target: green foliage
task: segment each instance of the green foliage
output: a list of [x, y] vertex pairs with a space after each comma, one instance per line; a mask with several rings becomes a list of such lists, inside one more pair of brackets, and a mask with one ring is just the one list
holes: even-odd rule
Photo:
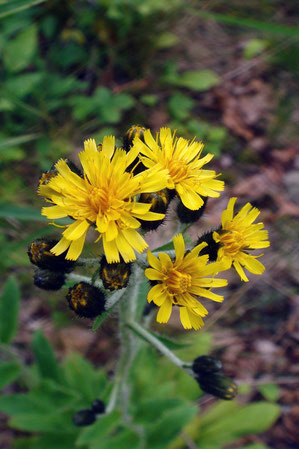
[[7, 385], [13, 382], [19, 377], [20, 371], [20, 365], [14, 362], [3, 362], [1, 363], [0, 364], [0, 390]]
[[0, 300], [0, 342], [5, 343], [10, 343], [14, 337], [17, 331], [18, 325], [18, 317], [19, 309], [20, 293], [19, 288], [15, 279], [12, 277], [7, 280], [4, 286]]
[[276, 384], [271, 383], [273, 384], [263, 384], [258, 386], [258, 389], [265, 399], [269, 401], [273, 401], [275, 402], [279, 399], [280, 395], [280, 394], [279, 386]]
[[[100, 447], [106, 449], [140, 449], [141, 434], [145, 445], [152, 449], [183, 448], [185, 444], [179, 435], [184, 430], [202, 449], [220, 449], [244, 435], [256, 434], [265, 430], [273, 423], [280, 413], [278, 405], [266, 402], [260, 402], [241, 407], [236, 401], [215, 403], [204, 415], [197, 414], [197, 408], [191, 403], [201, 394], [198, 385], [189, 375], [181, 371], [166, 360], [161, 360], [156, 351], [146, 345], [142, 346], [141, 350], [133, 366], [131, 377], [132, 398], [129, 409], [133, 419], [131, 427], [123, 423], [121, 414], [118, 408], [109, 414], [100, 416], [93, 425], [81, 429], [73, 425], [71, 416], [79, 410], [90, 407], [92, 401], [97, 398], [107, 401], [110, 389], [110, 385], [102, 369], [96, 369], [85, 359], [77, 354], [71, 354], [63, 364], [58, 364], [48, 343], [41, 333], [37, 332], [34, 337], [33, 344], [36, 363], [28, 368], [27, 378], [14, 362], [6, 362], [0, 365], [0, 376], [4, 383], [12, 382], [21, 376], [26, 386], [26, 378], [32, 381], [26, 393], [4, 395], [0, 399], [0, 411], [10, 416], [9, 425], [13, 428], [23, 431], [32, 432], [33, 436], [17, 438], [14, 447], [21, 449], [45, 449], [78, 447], [84, 449], [96, 449]], [[207, 352], [208, 348], [201, 333], [194, 344], [187, 349], [193, 358], [199, 353], [199, 347]]]
[[57, 382], [61, 382], [62, 378], [62, 374], [60, 370], [52, 349], [48, 342], [39, 329], [35, 333], [32, 344], [38, 371], [40, 375], [43, 379], [51, 379]]
[[201, 70], [197, 71], [191, 71], [183, 72], [173, 83], [179, 86], [196, 91], [206, 91], [219, 84], [220, 83], [220, 79], [213, 71], [209, 70]]
[[250, 39], [246, 44], [244, 48], [243, 54], [246, 59], [251, 59], [257, 56], [267, 48], [268, 44], [267, 40], [261, 39]]
[[4, 2], [4, 3], [0, 5], [0, 18], [22, 11], [33, 6], [37, 5], [46, 1], [47, 0], [11, 0], [8, 2]]
[[119, 424], [121, 420], [121, 416], [119, 412], [115, 411], [109, 414], [102, 417], [90, 426], [85, 429], [83, 429], [76, 441], [76, 446], [83, 446], [87, 444], [91, 444], [92, 445], [97, 443], [99, 444], [104, 436], [109, 435]]
[[35, 54], [37, 49], [37, 27], [34, 25], [17, 34], [17, 36], [13, 38], [13, 40], [9, 41], [5, 48], [4, 56], [3, 60], [5, 68], [10, 72], [18, 72], [27, 67], [31, 61]]

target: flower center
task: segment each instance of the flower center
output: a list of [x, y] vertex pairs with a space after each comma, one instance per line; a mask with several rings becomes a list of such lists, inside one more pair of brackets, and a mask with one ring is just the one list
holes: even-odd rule
[[169, 289], [171, 294], [175, 294], [182, 293], [186, 292], [191, 285], [191, 277], [188, 273], [181, 272], [175, 269], [171, 269], [168, 273], [167, 285]]
[[109, 193], [106, 189], [103, 188], [93, 187], [89, 193], [89, 201], [90, 205], [97, 215], [100, 209], [103, 212], [107, 211], [108, 208], [109, 210], [111, 199]]
[[232, 257], [236, 256], [239, 252], [243, 250], [246, 246], [244, 239], [241, 233], [237, 231], [233, 230], [232, 231], [228, 231], [223, 233], [220, 237], [220, 243], [224, 246], [224, 250], [226, 254]]
[[178, 183], [187, 177], [188, 167], [184, 161], [176, 159], [174, 159], [169, 162], [168, 167], [169, 172], [173, 182]]

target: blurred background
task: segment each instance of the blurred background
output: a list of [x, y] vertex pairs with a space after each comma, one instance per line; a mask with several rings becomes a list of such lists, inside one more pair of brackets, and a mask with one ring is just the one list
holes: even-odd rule
[[[165, 440], [161, 447], [216, 449], [224, 448], [295, 449], [298, 438], [298, 339], [298, 268], [299, 162], [299, 88], [299, 3], [295, 0], [253, 0], [249, 2], [210, 0], [205, 1], [159, 0], [67, 0], [36, 1], [14, 0], [0, 3], [0, 120], [0, 188], [0, 268], [3, 281], [13, 273], [22, 292], [18, 330], [13, 346], [14, 355], [27, 366], [33, 362], [32, 335], [38, 329], [42, 329], [59, 359], [64, 360], [75, 352], [97, 367], [104, 366], [106, 372], [113, 371], [118, 344], [115, 320], [110, 317], [96, 333], [91, 332], [89, 322], [74, 318], [68, 310], [64, 299], [65, 291], [50, 294], [33, 287], [32, 270], [26, 252], [28, 244], [36, 238], [47, 235], [55, 236], [55, 231], [40, 215], [41, 200], [36, 193], [38, 179], [60, 156], [76, 162], [85, 138], [93, 137], [99, 142], [104, 135], [115, 134], [121, 146], [123, 133], [134, 123], [156, 130], [163, 126], [169, 126], [185, 138], [203, 140], [206, 151], [214, 153], [213, 166], [226, 182], [226, 192], [218, 199], [210, 199], [203, 219], [188, 231], [194, 240], [202, 231], [216, 227], [230, 196], [238, 196], [240, 206], [248, 201], [262, 210], [261, 218], [270, 234], [271, 248], [266, 250], [263, 259], [266, 269], [263, 276], [250, 276], [250, 282], [244, 284], [232, 273], [223, 306], [209, 304], [209, 314], [204, 329], [197, 334], [182, 332], [175, 316], [168, 327], [155, 326], [158, 331], [193, 342], [193, 349], [180, 349], [180, 356], [211, 352], [222, 360], [226, 374], [235, 379], [240, 387], [239, 404], [270, 404], [268, 421], [258, 426], [267, 412], [243, 414], [242, 421], [257, 420], [247, 428], [228, 422], [200, 434], [200, 420], [189, 435], [181, 431], [172, 441]], [[0, 419], [0, 449], [13, 447], [47, 449], [46, 443], [25, 443], [33, 431], [45, 431], [17, 420], [9, 428], [5, 412]], [[148, 364], [167, 374], [171, 397], [183, 388], [178, 372], [151, 354]], [[171, 213], [159, 233], [149, 233], [148, 237], [153, 247], [173, 234], [175, 226]], [[4, 394], [26, 391], [25, 384], [16, 377], [15, 382], [5, 387]], [[199, 400], [203, 417], [215, 405], [212, 397], [203, 396]], [[200, 396], [191, 380], [184, 395], [193, 401]], [[204, 422], [206, 426], [232, 411], [224, 408]], [[150, 392], [152, 376], [149, 367], [141, 371]], [[60, 447], [51, 439], [51, 448], [71, 449], [73, 443], [63, 443]], [[201, 440], [202, 435], [221, 434], [221, 440]], [[156, 449], [153, 438], [150, 449]], [[227, 428], [234, 429], [227, 437]]]

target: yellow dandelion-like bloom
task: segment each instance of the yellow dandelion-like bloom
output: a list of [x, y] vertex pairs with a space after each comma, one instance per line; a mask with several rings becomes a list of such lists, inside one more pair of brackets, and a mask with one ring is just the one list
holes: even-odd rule
[[144, 143], [139, 138], [135, 138], [133, 147], [143, 154], [140, 159], [146, 167], [152, 167], [159, 162], [162, 167], [168, 170], [169, 177], [167, 187], [170, 189], [175, 189], [185, 206], [192, 210], [197, 210], [204, 204], [202, 196], [219, 197], [218, 191], [224, 191], [224, 182], [216, 179], [216, 172], [212, 170], [206, 170], [201, 168], [213, 158], [213, 154], [208, 154], [202, 158], [200, 158], [204, 144], [202, 142], [190, 141], [183, 138], [178, 138], [173, 134], [169, 128], [162, 128], [154, 140], [150, 130], [144, 130]]
[[268, 232], [263, 229], [264, 225], [262, 222], [254, 224], [253, 223], [261, 212], [248, 202], [234, 217], [234, 206], [237, 198], [231, 198], [228, 203], [227, 209], [223, 211], [221, 219], [222, 225], [221, 229], [213, 233], [213, 237], [216, 242], [220, 244], [220, 248], [217, 255], [217, 260], [222, 262], [228, 269], [233, 265], [243, 281], [249, 281], [244, 272], [242, 266], [246, 268], [251, 273], [260, 275], [264, 272], [265, 268], [263, 264], [256, 259], [262, 255], [256, 256], [248, 254], [248, 250], [265, 248], [271, 246], [268, 240]]
[[115, 137], [104, 137], [102, 147], [98, 150], [95, 141], [91, 139], [84, 142], [84, 150], [79, 155], [84, 177], [79, 176], [70, 169], [65, 161], [61, 159], [55, 165], [58, 174], [45, 185], [40, 185], [39, 193], [55, 206], [42, 208], [42, 214], [51, 220], [69, 216], [75, 221], [64, 229], [63, 236], [56, 246], [51, 251], [57, 256], [68, 250], [66, 259], [75, 260], [79, 257], [82, 251], [87, 231], [92, 224], [100, 235], [98, 240], [102, 238], [104, 250], [108, 263], [119, 262], [121, 255], [126, 263], [136, 259], [135, 250], [140, 253], [148, 246], [144, 239], [136, 230], [141, 225], [138, 219], [147, 220], [159, 220], [164, 218], [164, 214], [149, 212], [151, 205], [138, 202], [135, 196], [141, 193], [158, 191], [166, 187], [167, 179], [167, 172], [158, 165], [135, 176], [125, 170], [139, 154], [136, 149], [127, 153], [121, 149], [115, 149]]
[[180, 317], [182, 324], [185, 329], [189, 329], [193, 328], [197, 330], [203, 326], [203, 317], [208, 313], [206, 309], [198, 300], [199, 297], [207, 298], [219, 302], [223, 302], [223, 296], [213, 293], [210, 289], [214, 287], [221, 287], [227, 285], [227, 280], [211, 278], [205, 276], [214, 275], [221, 270], [221, 264], [217, 262], [207, 264], [208, 260], [208, 255], [199, 256], [201, 249], [208, 245], [204, 242], [198, 245], [191, 251], [185, 253], [185, 245], [182, 233], [173, 238], [174, 247], [176, 255], [174, 261], [165, 253], [159, 253], [159, 258], [156, 257], [148, 250], [148, 260], [151, 267], [145, 270], [145, 274], [147, 278], [157, 283], [150, 290], [147, 298], [149, 302], [153, 301], [160, 308], [157, 317], [158, 323], [167, 323], [170, 317], [173, 306], [179, 306], [180, 310]]

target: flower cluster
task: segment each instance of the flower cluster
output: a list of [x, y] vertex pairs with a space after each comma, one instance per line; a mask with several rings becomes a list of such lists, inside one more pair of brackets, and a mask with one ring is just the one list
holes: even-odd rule
[[[113, 136], [104, 137], [100, 145], [91, 139], [85, 141], [83, 151], [79, 153], [81, 168], [66, 160], [61, 159], [40, 179], [38, 192], [51, 206], [42, 208], [42, 214], [51, 220], [67, 218], [72, 222], [65, 224], [61, 239], [52, 246], [46, 245], [45, 257], [51, 260], [51, 255], [61, 264], [61, 259], [74, 263], [80, 260], [88, 230], [92, 228], [97, 233], [96, 246], [100, 258], [97, 272], [106, 290], [118, 290], [126, 287], [132, 270], [131, 263], [135, 261], [144, 267], [145, 259], [139, 255], [149, 248], [143, 233], [158, 228], [165, 218], [170, 202], [177, 198], [177, 212], [180, 222], [191, 224], [200, 218], [209, 197], [217, 198], [224, 189], [224, 182], [218, 179], [220, 175], [205, 167], [213, 157], [212, 153], [202, 156], [203, 143], [179, 137], [168, 128], [162, 128], [154, 137], [149, 129], [136, 126], [129, 129], [124, 138], [123, 148], [117, 148]], [[158, 307], [157, 322], [167, 323], [174, 307], [178, 307], [182, 324], [185, 329], [198, 329], [203, 326], [203, 319], [208, 312], [203, 303], [206, 298], [218, 302], [223, 301], [223, 295], [215, 293], [213, 289], [226, 286], [228, 281], [216, 277], [218, 273], [234, 267], [243, 281], [248, 281], [244, 268], [254, 274], [262, 274], [265, 268], [257, 259], [261, 255], [252, 255], [251, 251], [269, 246], [268, 235], [262, 223], [254, 223], [259, 214], [258, 209], [247, 203], [234, 215], [235, 198], [231, 198], [226, 209], [222, 214], [221, 227], [200, 237], [194, 247], [186, 250], [183, 235], [179, 234], [173, 238], [173, 250], [147, 252], [148, 264], [144, 274], [150, 281], [151, 286], [146, 299]], [[86, 312], [85, 304], [88, 294], [92, 290], [92, 311], [97, 303], [97, 291], [81, 283], [68, 294], [69, 305], [74, 311], [81, 310], [81, 316], [91, 316], [94, 312]], [[29, 252], [32, 263], [37, 264], [40, 249], [33, 246]]]

